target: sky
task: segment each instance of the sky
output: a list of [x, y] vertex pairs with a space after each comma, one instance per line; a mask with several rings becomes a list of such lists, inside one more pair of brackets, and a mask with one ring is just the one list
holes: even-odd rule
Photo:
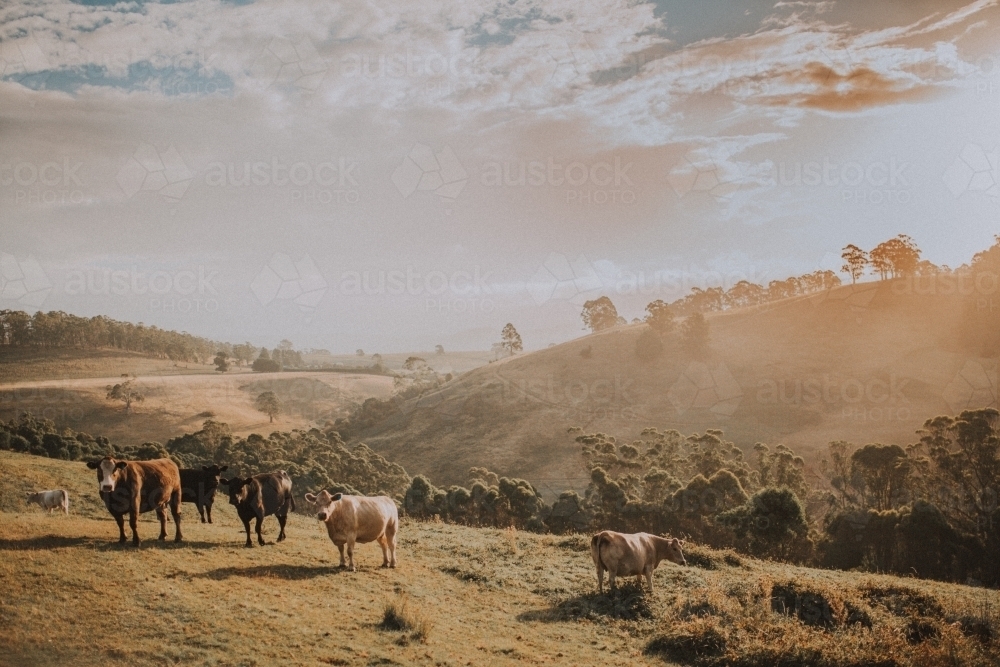
[[654, 299], [675, 300], [695, 287], [775, 280], [820, 269], [839, 270], [841, 249], [850, 242], [867, 249], [902, 232], [912, 237], [930, 261], [955, 267], [990, 245], [1000, 228], [1000, 11], [995, 0], [807, 0], [507, 1], [269, 0], [146, 2], [17, 0], [0, 5], [0, 308], [100, 314], [222, 340], [354, 352], [487, 349], [511, 321], [532, 350], [584, 334], [579, 310], [584, 300], [606, 294], [629, 320]]

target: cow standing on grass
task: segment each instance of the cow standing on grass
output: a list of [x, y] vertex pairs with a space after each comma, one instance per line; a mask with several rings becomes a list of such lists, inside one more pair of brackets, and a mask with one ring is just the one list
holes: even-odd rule
[[195, 469], [180, 469], [180, 475], [182, 490], [182, 502], [190, 502], [196, 504], [202, 523], [206, 523], [206, 513], [207, 515], [207, 523], [212, 524], [211, 513], [216, 491], [220, 483], [222, 472], [227, 470], [228, 466], [219, 466], [214, 464], [210, 466], [202, 466], [201, 470]]
[[652, 575], [654, 570], [662, 560], [668, 560], [680, 565], [687, 565], [682, 550], [684, 542], [675, 538], [666, 538], [646, 533], [626, 534], [609, 531], [603, 531], [593, 536], [591, 543], [591, 553], [597, 572], [599, 592], [603, 592], [603, 580], [604, 570], [608, 572], [610, 586], [613, 591], [616, 587], [616, 576], [635, 576], [641, 588], [644, 575], [652, 593], [653, 588]]
[[166, 540], [166, 508], [168, 504], [175, 526], [175, 543], [182, 540], [180, 520], [181, 500], [181, 486], [179, 470], [175, 463], [167, 458], [148, 461], [133, 461], [117, 460], [111, 457], [87, 462], [88, 467], [96, 470], [100, 494], [107, 508], [117, 522], [120, 532], [119, 543], [125, 543], [124, 516], [128, 512], [134, 545], [139, 547], [140, 541], [137, 532], [138, 515], [154, 509], [161, 524], [159, 540]]
[[42, 509], [46, 509], [50, 515], [53, 509], [62, 509], [67, 516], [69, 513], [69, 493], [65, 490], [60, 489], [58, 490], [49, 490], [37, 492], [26, 492], [26, 504], [37, 503]]
[[[324, 489], [318, 495], [307, 493], [304, 498], [317, 506], [317, 518], [325, 524], [331, 541], [337, 546], [340, 553], [340, 567], [348, 566], [350, 571], [355, 571], [353, 555], [355, 543], [378, 542], [383, 552], [383, 567], [396, 568], [396, 535], [398, 531], [398, 512], [395, 502], [386, 496], [371, 497], [347, 495], [337, 493], [332, 495]], [[345, 562], [345, 545], [347, 554], [347, 562]]]
[[230, 504], [234, 506], [244, 525], [247, 537], [245, 547], [253, 547], [250, 535], [250, 519], [256, 519], [255, 528], [259, 544], [264, 547], [265, 543], [261, 532], [261, 525], [264, 517], [273, 514], [277, 517], [280, 527], [280, 532], [276, 542], [285, 540], [285, 528], [288, 512], [296, 509], [292, 493], [292, 480], [284, 470], [273, 473], [265, 473], [246, 478], [221, 479], [219, 483], [228, 487]]

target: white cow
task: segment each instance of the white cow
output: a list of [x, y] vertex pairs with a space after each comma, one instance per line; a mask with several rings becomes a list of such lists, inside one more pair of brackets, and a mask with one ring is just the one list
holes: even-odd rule
[[51, 515], [53, 509], [61, 508], [68, 516], [69, 510], [69, 495], [67, 491], [59, 489], [60, 490], [49, 490], [37, 492], [26, 492], [26, 504], [36, 503], [43, 509], [47, 509]]
[[592, 557], [596, 567], [599, 591], [603, 593], [603, 575], [606, 570], [609, 576], [609, 584], [613, 590], [616, 585], [616, 577], [636, 576], [640, 586], [644, 575], [651, 592], [653, 588], [652, 573], [662, 560], [668, 560], [679, 565], [687, 565], [681, 549], [685, 543], [677, 538], [665, 538], [646, 533], [626, 534], [609, 531], [603, 531], [593, 536], [591, 544]]
[[[355, 543], [378, 542], [383, 552], [383, 567], [396, 568], [396, 536], [399, 524], [397, 507], [393, 500], [385, 496], [371, 497], [347, 495], [337, 493], [332, 495], [324, 489], [318, 495], [307, 493], [304, 498], [317, 506], [317, 518], [326, 524], [330, 540], [340, 549], [340, 567], [348, 566], [350, 571], [355, 571], [353, 556]], [[345, 545], [347, 553], [347, 561], [345, 564]]]

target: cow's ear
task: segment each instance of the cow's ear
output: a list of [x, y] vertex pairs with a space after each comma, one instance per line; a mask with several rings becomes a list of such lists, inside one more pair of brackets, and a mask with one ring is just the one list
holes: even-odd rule
[[99, 465], [100, 461], [98, 460], [91, 460], [86, 463], [87, 467], [91, 469], [96, 469]]
[[337, 493], [332, 496], [332, 501], [338, 501], [343, 498], [343, 494], [341, 493]]
[[228, 465], [224, 465], [218, 469], [220, 473], [225, 471], [228, 470]]
[[125, 469], [123, 468], [127, 467], [127, 462], [123, 461], [118, 461], [115, 466], [115, 470], [121, 469]]
[[311, 493], [306, 493], [304, 497], [307, 502], [314, 503], [316, 502], [316, 495]]
[[208, 471], [209, 469], [209, 467], [203, 465], [202, 468], [203, 471]]
[[248, 477], [242, 482], [246, 485], [250, 485], [253, 483], [253, 479], [252, 477]]
[[229, 486], [231, 480], [223, 478], [220, 478], [220, 484], [225, 486]]

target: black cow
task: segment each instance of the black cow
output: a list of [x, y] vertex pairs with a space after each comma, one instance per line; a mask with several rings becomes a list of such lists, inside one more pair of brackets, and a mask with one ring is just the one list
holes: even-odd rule
[[245, 527], [247, 538], [245, 547], [253, 547], [250, 535], [250, 518], [256, 518], [255, 528], [259, 544], [266, 545], [261, 533], [261, 524], [265, 516], [275, 514], [280, 524], [280, 532], [276, 542], [285, 540], [285, 528], [288, 512], [296, 509], [292, 493], [292, 480], [284, 470], [276, 472], [260, 474], [244, 479], [237, 478], [220, 480], [221, 484], [229, 488], [229, 501], [236, 509]]
[[227, 470], [228, 466], [219, 466], [214, 464], [210, 466], [204, 466], [200, 469], [180, 469], [180, 476], [182, 491], [182, 502], [190, 502], [196, 504], [202, 523], [208, 523], [212, 523], [211, 513], [217, 488], [220, 482], [222, 472]]

